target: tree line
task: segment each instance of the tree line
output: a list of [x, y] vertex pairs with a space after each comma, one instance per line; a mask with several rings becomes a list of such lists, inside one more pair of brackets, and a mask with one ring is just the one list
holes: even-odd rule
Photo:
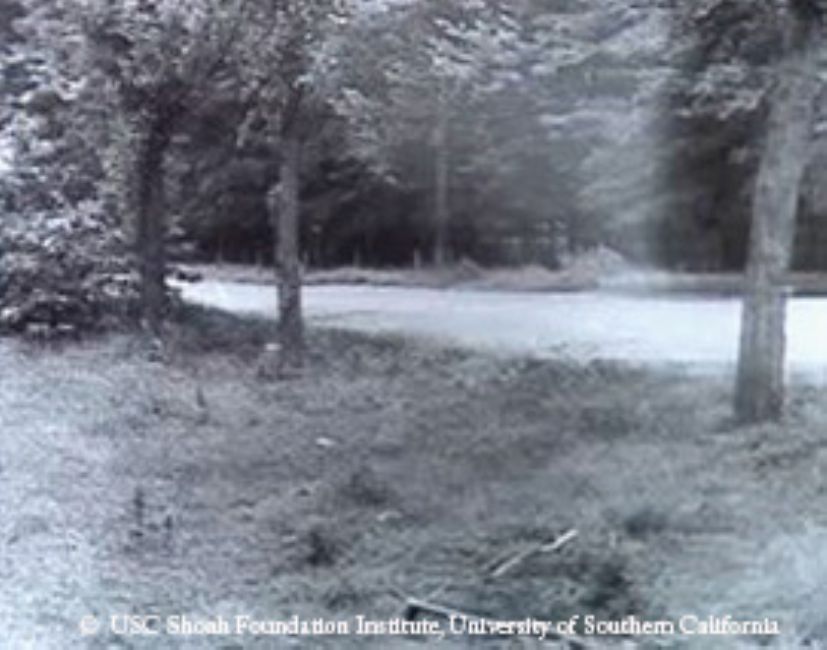
[[[423, 259], [441, 265], [466, 254], [496, 261], [541, 261], [553, 266], [567, 253], [606, 243], [633, 257], [676, 267], [718, 269], [747, 267], [750, 289], [744, 319], [737, 408], [744, 418], [777, 414], [783, 401], [778, 367], [783, 355], [783, 273], [798, 258], [820, 259], [816, 220], [822, 202], [809, 144], [818, 118], [814, 73], [821, 36], [821, 6], [814, 0], [708, 0], [690, 5], [652, 0], [631, 3], [618, 0], [466, 0], [452, 4], [432, 0], [16, 0], [0, 11], [6, 58], [0, 114], [5, 213], [58, 210], [113, 215], [133, 247], [140, 278], [140, 310], [149, 330], [160, 334], [164, 315], [166, 255], [170, 233], [179, 230], [205, 243], [237, 238], [234, 249], [267, 239], [270, 251], [255, 250], [276, 263], [284, 367], [297, 369], [302, 363], [301, 264], [343, 255], [335, 245], [347, 240], [353, 259], [380, 259], [384, 244], [398, 252], [392, 261]], [[809, 228], [795, 229], [796, 215], [810, 215]], [[390, 233], [406, 233], [391, 246]]]

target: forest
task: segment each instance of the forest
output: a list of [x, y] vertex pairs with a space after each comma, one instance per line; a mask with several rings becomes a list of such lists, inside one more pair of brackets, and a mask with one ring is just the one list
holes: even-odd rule
[[[6, 516], [0, 522], [0, 621], [13, 648], [410, 647], [461, 647], [498, 647], [498, 620], [514, 648], [681, 648], [818, 647], [827, 640], [821, 603], [826, 579], [823, 463], [827, 242], [825, 68], [827, 3], [815, 0], [0, 0], [0, 497]], [[360, 638], [333, 638], [354, 623], [375, 631]], [[658, 621], [654, 641], [640, 631]]]
[[[3, 125], [6, 158], [15, 157], [15, 174], [3, 178], [5, 203], [25, 202], [6, 212], [64, 210], [123, 222], [126, 187], [118, 176], [138, 153], [141, 138], [155, 137], [169, 230], [189, 243], [188, 253], [202, 259], [270, 263], [274, 257], [267, 194], [278, 182], [281, 151], [273, 121], [292, 121], [301, 152], [298, 187], [302, 251], [307, 265], [399, 266], [468, 258], [485, 265], [537, 263], [555, 267], [566, 254], [604, 243], [634, 260], [671, 268], [704, 271], [744, 268], [752, 187], [764, 131], [779, 22], [773, 7], [735, 0], [699, 3], [684, 8], [661, 2], [498, 2], [481, 0], [457, 3], [377, 2], [290, 8], [289, 25], [276, 16], [255, 16], [254, 3], [160, 3], [6, 2], [3, 9]], [[801, 194], [794, 263], [798, 269], [824, 269], [821, 183], [818, 178], [823, 147], [815, 146]], [[293, 108], [280, 92], [291, 84], [302, 92]], [[164, 123], [164, 132], [151, 135], [152, 119]]]

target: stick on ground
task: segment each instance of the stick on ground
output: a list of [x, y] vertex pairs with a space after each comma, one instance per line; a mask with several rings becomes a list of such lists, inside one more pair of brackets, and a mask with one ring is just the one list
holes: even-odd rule
[[570, 529], [565, 533], [552, 541], [534, 545], [524, 550], [505, 561], [497, 565], [491, 570], [490, 575], [496, 578], [501, 577], [526, 560], [536, 554], [543, 553], [550, 553], [559, 550], [578, 535], [578, 531], [574, 529]]

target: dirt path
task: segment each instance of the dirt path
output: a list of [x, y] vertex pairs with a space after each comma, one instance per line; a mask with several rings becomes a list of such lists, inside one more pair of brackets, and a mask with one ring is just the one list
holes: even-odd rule
[[[467, 346], [546, 356], [568, 355], [578, 359], [595, 357], [636, 362], [689, 364], [697, 368], [729, 369], [735, 361], [741, 304], [735, 298], [641, 297], [592, 292], [568, 294], [526, 293], [347, 286], [324, 286], [305, 288], [307, 313], [312, 321], [367, 332], [391, 332], [431, 338]], [[827, 381], [827, 298], [796, 298], [791, 301], [789, 316], [789, 361], [792, 369], [818, 381]], [[276, 299], [273, 287], [213, 281], [182, 285], [185, 300], [234, 312], [274, 316]]]

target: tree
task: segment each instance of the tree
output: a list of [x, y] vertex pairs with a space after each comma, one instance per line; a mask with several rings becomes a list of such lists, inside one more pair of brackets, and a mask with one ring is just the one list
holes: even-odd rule
[[563, 3], [482, 0], [452, 5], [433, 2], [405, 3], [370, 23], [369, 36], [354, 42], [362, 47], [356, 79], [347, 84], [352, 120], [363, 133], [373, 131], [364, 147], [367, 156], [381, 159], [389, 178], [423, 196], [430, 211], [421, 221], [430, 227], [434, 260], [447, 257], [440, 250], [446, 242], [449, 255], [470, 255], [482, 260], [555, 264], [566, 255], [615, 235], [645, 207], [648, 215], [657, 211], [652, 200], [656, 161], [651, 161], [660, 89], [670, 77], [665, 55], [669, 38], [667, 18], [671, 10], [656, 3], [585, 0]]
[[256, 6], [239, 49], [238, 70], [242, 77], [243, 92], [249, 109], [240, 131], [240, 142], [255, 138], [268, 146], [278, 158], [278, 174], [270, 180], [267, 196], [274, 237], [278, 302], [279, 374], [292, 374], [300, 370], [304, 363], [305, 342], [302, 306], [300, 231], [302, 164], [308, 141], [324, 122], [326, 110], [325, 99], [326, 79], [336, 65], [331, 36], [347, 23], [350, 8], [346, 3], [334, 1], [285, 0]]
[[738, 420], [745, 423], [776, 419], [781, 415], [784, 402], [784, 370], [786, 297], [783, 282], [791, 260], [800, 185], [807, 163], [817, 98], [820, 87], [818, 76], [819, 55], [822, 50], [822, 14], [820, 5], [814, 1], [790, 0], [787, 4], [788, 29], [784, 51], [776, 69], [776, 84], [772, 94], [766, 137], [752, 201], [752, 220], [735, 394], [735, 410]]
[[79, 0], [75, 7], [77, 20], [85, 26], [88, 58], [100, 83], [99, 99], [114, 112], [114, 123], [118, 125], [112, 168], [121, 173], [116, 190], [122, 208], [129, 215], [140, 278], [142, 315], [148, 330], [156, 336], [160, 336], [166, 305], [166, 232], [165, 163], [171, 145], [185, 118], [198, 108], [206, 93], [212, 92], [211, 85], [219, 80], [246, 16], [243, 1], [200, 0], [183, 4], [167, 0], [140, 0], [136, 3], [110, 4], [89, 7]]
[[78, 55], [79, 31], [68, 18], [63, 3], [40, 0], [25, 0], [4, 5], [2, 19], [14, 18], [13, 24], [4, 24], [3, 61], [0, 65], [0, 250], [0, 330], [27, 333], [42, 337], [68, 336], [120, 323], [134, 314], [134, 284], [122, 278], [131, 268], [124, 254], [122, 232], [116, 220], [102, 208], [96, 187], [102, 172], [97, 152], [80, 117], [84, 114], [86, 77]]
[[[524, 78], [520, 71], [520, 26], [505, 3], [482, 0], [452, 5], [429, 0], [391, 5], [386, 11], [372, 15], [356, 28], [363, 36], [352, 39], [347, 55], [351, 63], [342, 85], [344, 90], [337, 107], [350, 123], [364, 155], [392, 182], [426, 194], [424, 220], [430, 233], [430, 260], [438, 266], [450, 261], [460, 247], [451, 237], [462, 211], [473, 211], [471, 204], [486, 182], [477, 182], [477, 192], [461, 192], [463, 180], [471, 175], [481, 175], [484, 160], [500, 170], [508, 165], [503, 156], [490, 155], [500, 142], [491, 132], [490, 112], [497, 99], [516, 92]], [[504, 119], [494, 129], [502, 136]], [[454, 200], [461, 193], [462, 201]]]

